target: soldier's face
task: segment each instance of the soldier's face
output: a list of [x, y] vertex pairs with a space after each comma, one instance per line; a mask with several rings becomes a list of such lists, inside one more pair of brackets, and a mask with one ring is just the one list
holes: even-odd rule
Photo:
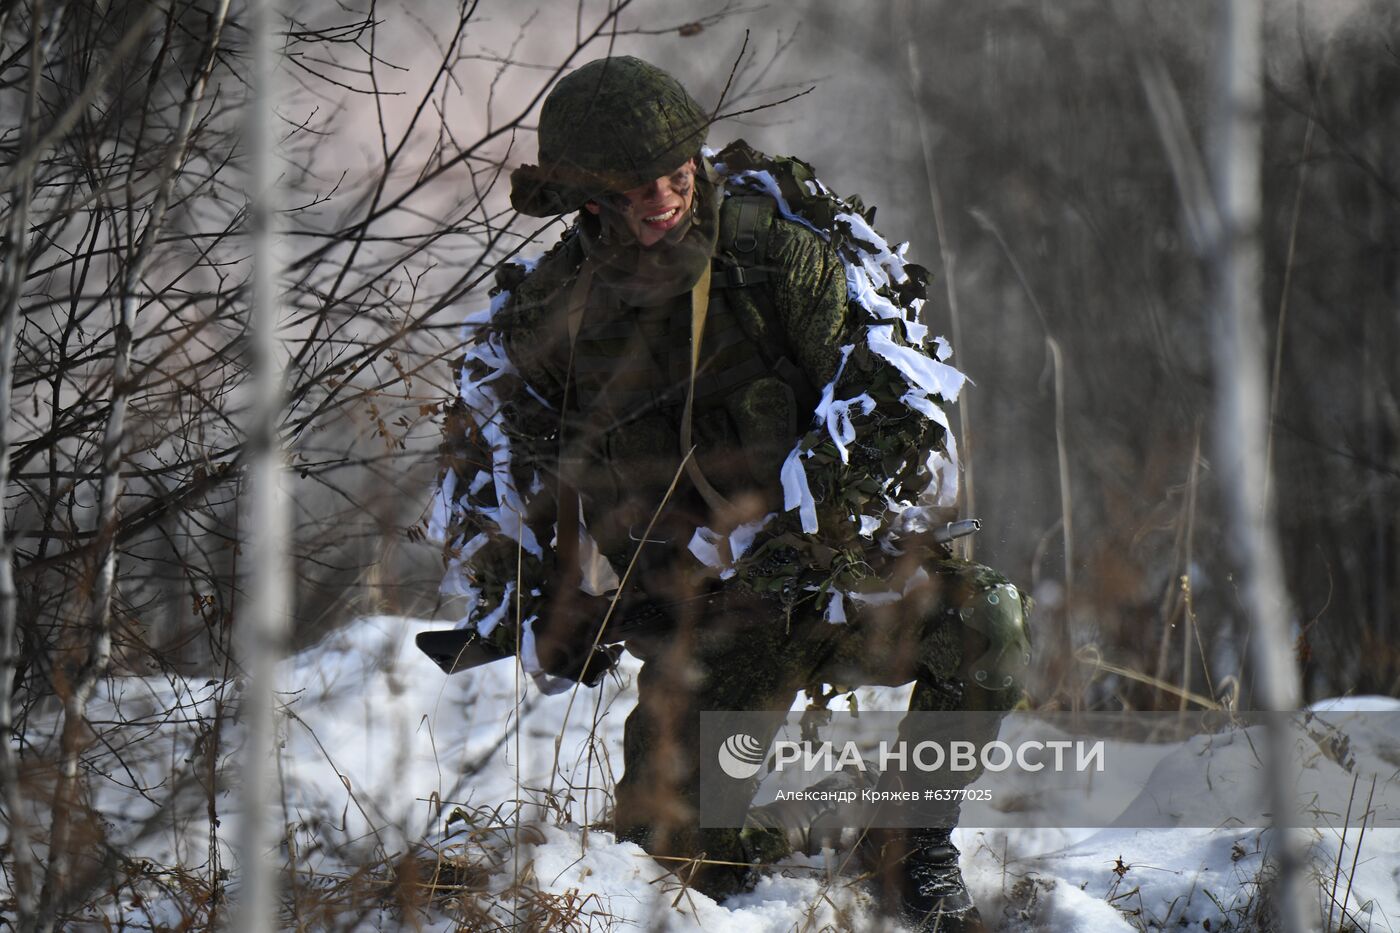
[[590, 201], [584, 207], [595, 215], [607, 210], [619, 216], [642, 247], [648, 248], [661, 241], [667, 233], [681, 222], [693, 206], [695, 165], [693, 158], [674, 171], [649, 183], [609, 197], [604, 205]]

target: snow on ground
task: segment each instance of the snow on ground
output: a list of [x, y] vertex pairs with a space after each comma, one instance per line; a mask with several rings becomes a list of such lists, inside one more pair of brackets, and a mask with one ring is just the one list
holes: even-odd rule
[[[720, 904], [684, 888], [633, 844], [619, 844], [603, 829], [611, 781], [621, 770], [621, 737], [638, 663], [630, 659], [601, 689], [543, 697], [506, 661], [448, 678], [414, 648], [413, 634], [441, 624], [382, 617], [363, 619], [284, 663], [280, 676], [289, 713], [283, 727], [282, 794], [301, 877], [333, 879], [356, 857], [391, 861], [405, 851], [474, 852], [491, 873], [477, 902], [500, 921], [527, 914], [530, 885], [577, 909], [578, 929], [633, 929], [759, 931], [882, 929], [867, 894], [837, 870], [840, 857], [794, 857], [773, 868], [754, 890]], [[955, 836], [968, 884], [993, 928], [1022, 931], [1206, 930], [1253, 929], [1255, 902], [1271, 834], [1253, 829], [1184, 830], [983, 830], [960, 826]], [[1342, 848], [1337, 832], [1303, 830], [1312, 849], [1314, 872], [1329, 890], [1336, 872], [1355, 929], [1400, 929], [1400, 830], [1369, 830], [1360, 844], [1353, 828]], [[182, 698], [182, 714], [125, 731], [126, 751], [155, 775], [192, 768], [190, 723], [210, 715], [216, 682], [152, 678], [120, 681], [94, 705], [94, 716], [132, 715]], [[201, 864], [210, 839], [197, 815], [172, 833], [146, 833], [139, 850], [162, 864]], [[413, 918], [373, 911], [356, 919], [356, 929], [455, 929], [450, 915], [429, 908]], [[139, 827], [151, 805], [120, 785], [116, 771], [98, 798], [106, 809]], [[235, 880], [235, 787], [219, 795], [219, 843]], [[908, 691], [864, 688], [857, 695], [862, 709], [900, 709]], [[1183, 756], [1167, 754], [1149, 767], [1148, 793], [1163, 791]], [[1333, 703], [1333, 708], [1400, 710], [1395, 699], [1367, 699]]]
[[[638, 664], [628, 658], [622, 667], [623, 683], [548, 698], [525, 686], [507, 661], [447, 679], [411, 645], [413, 633], [430, 626], [409, 620], [375, 619], [362, 622], [293, 663], [293, 682], [312, 671], [327, 687], [317, 704], [308, 689], [303, 716], [318, 732], [333, 732], [345, 753], [335, 762], [355, 787], [393, 790], [394, 813], [413, 813], [424, 828], [429, 795], [480, 806], [519, 799], [518, 788], [551, 788], [559, 811], [546, 816], [540, 843], [529, 850], [538, 883], [547, 891], [593, 894], [610, 915], [642, 929], [766, 931], [880, 926], [866, 896], [817, 857], [796, 857], [776, 868], [754, 891], [719, 904], [678, 886], [633, 844], [615, 844], [607, 833], [580, 827], [604, 817], [604, 794], [581, 790], [606, 786], [605, 775], [621, 773], [621, 727], [632, 702], [630, 682]], [[1257, 830], [981, 830], [962, 826], [956, 834], [968, 882], [986, 913], [1006, 929], [1046, 931], [1246, 928], [1271, 835]], [[1348, 904], [1367, 929], [1400, 929], [1400, 832], [1371, 829], [1362, 844]], [[334, 801], [341, 782], [325, 760], [309, 755], [296, 765], [297, 778]], [[898, 709], [908, 691], [865, 688], [857, 696], [863, 709]], [[1337, 833], [1311, 836], [1329, 887], [1339, 848]], [[1397, 710], [1400, 701], [1381, 699], [1333, 704], [1330, 708]], [[1180, 761], [1166, 756], [1148, 780], [1169, 780]], [[1357, 835], [1352, 829], [1341, 862], [1344, 891]], [[519, 743], [509, 737], [514, 710], [525, 707]], [[558, 774], [553, 780], [554, 738], [563, 726]], [[464, 782], [456, 777], [468, 762], [481, 768]], [[289, 760], [311, 750], [290, 745]]]

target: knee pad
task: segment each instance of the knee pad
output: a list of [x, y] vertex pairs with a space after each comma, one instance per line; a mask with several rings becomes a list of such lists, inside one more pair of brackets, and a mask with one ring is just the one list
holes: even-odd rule
[[962, 674], [967, 685], [994, 693], [1010, 691], [1017, 701], [1020, 697], [1020, 683], [1031, 660], [1029, 634], [1026, 619], [1026, 607], [1017, 588], [1009, 583], [1001, 583], [976, 591], [959, 608], [958, 617], [964, 628], [975, 635], [966, 639]]

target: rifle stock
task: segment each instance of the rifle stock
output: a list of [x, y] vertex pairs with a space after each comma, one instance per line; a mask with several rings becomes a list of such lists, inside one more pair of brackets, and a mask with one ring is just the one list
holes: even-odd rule
[[[458, 628], [420, 632], [416, 637], [416, 646], [448, 675], [473, 669], [513, 655], [484, 639], [474, 629]], [[629, 608], [622, 618], [611, 623], [599, 641], [600, 646], [617, 644], [632, 636], [670, 622], [673, 616], [668, 606], [647, 600]], [[980, 519], [967, 519], [949, 523], [931, 530], [928, 536], [935, 542], [945, 544], [980, 530]], [[712, 600], [723, 599], [723, 591], [707, 597]]]
[[[447, 674], [453, 674], [468, 670], [512, 656], [512, 652], [503, 650], [482, 637], [474, 629], [458, 628], [420, 632], [415, 638], [416, 646]], [[653, 629], [671, 620], [672, 616], [665, 606], [652, 602], [643, 602], [629, 611], [626, 617], [609, 625], [599, 642], [600, 645], [613, 645], [643, 631]]]

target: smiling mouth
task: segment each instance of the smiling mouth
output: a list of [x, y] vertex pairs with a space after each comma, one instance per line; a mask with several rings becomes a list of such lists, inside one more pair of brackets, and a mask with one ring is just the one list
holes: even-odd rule
[[671, 209], [654, 215], [643, 217], [644, 222], [657, 225], [666, 223], [675, 218], [679, 211], [679, 207]]

